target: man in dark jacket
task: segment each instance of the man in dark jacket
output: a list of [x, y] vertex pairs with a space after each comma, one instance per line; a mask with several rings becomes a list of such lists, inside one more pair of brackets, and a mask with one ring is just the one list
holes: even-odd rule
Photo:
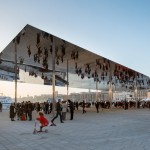
[[61, 115], [62, 107], [60, 102], [62, 101], [59, 99], [58, 98], [58, 102], [56, 104], [56, 115], [51, 121], [53, 124], [54, 122], [54, 121], [58, 116], [59, 114], [60, 118], [60, 122], [63, 123], [64, 123], [62, 120], [62, 113]]
[[86, 107], [85, 101], [83, 99], [82, 106], [83, 110], [83, 114], [86, 113], [85, 107]]
[[10, 107], [10, 115], [11, 121], [16, 121], [14, 120], [15, 114], [15, 107], [13, 103], [12, 103]]
[[2, 103], [0, 101], [0, 112], [2, 112]]
[[100, 102], [96, 101], [95, 105], [97, 112], [98, 114], [99, 112], [99, 103]]
[[31, 102], [29, 100], [28, 103], [28, 113], [29, 121], [33, 120], [32, 119], [32, 116], [33, 106]]
[[69, 104], [70, 112], [70, 120], [73, 120], [74, 108], [74, 103], [70, 100], [68, 100]]

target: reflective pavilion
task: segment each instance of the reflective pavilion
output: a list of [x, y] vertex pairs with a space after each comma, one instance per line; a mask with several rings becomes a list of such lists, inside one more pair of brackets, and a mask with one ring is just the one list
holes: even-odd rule
[[[112, 91], [136, 91], [146, 89], [148, 89], [150, 82], [149, 77], [139, 72], [117, 63], [101, 56], [93, 53], [85, 49], [64, 40], [46, 32], [36, 28], [30, 25], [26, 25], [8, 45], [0, 54], [0, 76], [4, 76], [7, 81], [15, 80], [15, 86], [17, 91], [17, 82], [24, 82], [41, 84], [52, 85], [54, 94], [55, 92], [55, 86], [59, 86], [72, 87], [78, 88], [106, 90], [109, 91], [109, 98], [111, 102], [112, 98]], [[53, 93], [53, 98], [55, 96]]]

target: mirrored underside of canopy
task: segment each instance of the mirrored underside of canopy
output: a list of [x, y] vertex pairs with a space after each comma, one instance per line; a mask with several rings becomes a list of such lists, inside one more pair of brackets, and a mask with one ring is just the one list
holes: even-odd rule
[[70, 87], [90, 89], [96, 89], [96, 80], [98, 83], [98, 89], [103, 90], [108, 90], [111, 82], [113, 89], [118, 90], [135, 90], [136, 83], [140, 89], [147, 89], [149, 86], [149, 77], [129, 68], [108, 59], [93, 53], [78, 46], [64, 40], [46, 32], [29, 25], [26, 25], [8, 45], [0, 54], [0, 77], [2, 77], [9, 81], [14, 81], [15, 71], [15, 44], [16, 42], [17, 58], [17, 77], [19, 82], [33, 83], [40, 84], [45, 84], [52, 85], [52, 59], [53, 47], [55, 51], [55, 62], [56, 84], [58, 86], [67, 86], [67, 63], [68, 61], [69, 85]]

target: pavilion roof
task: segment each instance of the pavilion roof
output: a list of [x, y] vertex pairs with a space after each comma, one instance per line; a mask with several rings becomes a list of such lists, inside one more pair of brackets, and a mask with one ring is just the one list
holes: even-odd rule
[[[120, 90], [133, 89], [137, 81], [140, 88], [147, 88], [149, 84], [149, 77], [139, 72], [117, 63], [113, 61], [96, 54], [78, 46], [64, 40], [46, 32], [36, 28], [30, 25], [26, 25], [8, 45], [1, 53], [0, 58], [0, 72], [5, 71], [5, 75], [8, 76], [10, 71], [12, 74], [15, 66], [15, 40], [17, 43], [16, 47], [17, 49], [17, 53], [18, 71], [21, 83], [22, 82], [36, 83], [43, 84], [52, 84], [52, 47], [55, 42], [55, 58], [56, 66], [55, 64], [56, 72], [56, 81], [58, 86], [65, 86], [67, 83], [67, 59], [68, 61], [69, 83], [69, 87], [74, 87], [90, 89], [95, 89], [96, 85], [95, 83], [98, 79], [98, 89], [103, 90], [108, 90], [110, 81], [110, 78], [112, 78], [112, 83], [114, 88]], [[33, 81], [33, 77], [37, 79]]]

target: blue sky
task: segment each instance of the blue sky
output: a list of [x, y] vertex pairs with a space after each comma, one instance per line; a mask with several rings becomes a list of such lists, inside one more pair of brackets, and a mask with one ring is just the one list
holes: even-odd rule
[[29, 24], [46, 31], [57, 36], [77, 45], [100, 55], [147, 75], [150, 76], [150, 10], [149, 8], [150, 4], [150, 0], [81, 0], [16, 0], [12, 1], [8, 0], [0, 0], [0, 51], [2, 51], [5, 47], [22, 28], [27, 24]]

